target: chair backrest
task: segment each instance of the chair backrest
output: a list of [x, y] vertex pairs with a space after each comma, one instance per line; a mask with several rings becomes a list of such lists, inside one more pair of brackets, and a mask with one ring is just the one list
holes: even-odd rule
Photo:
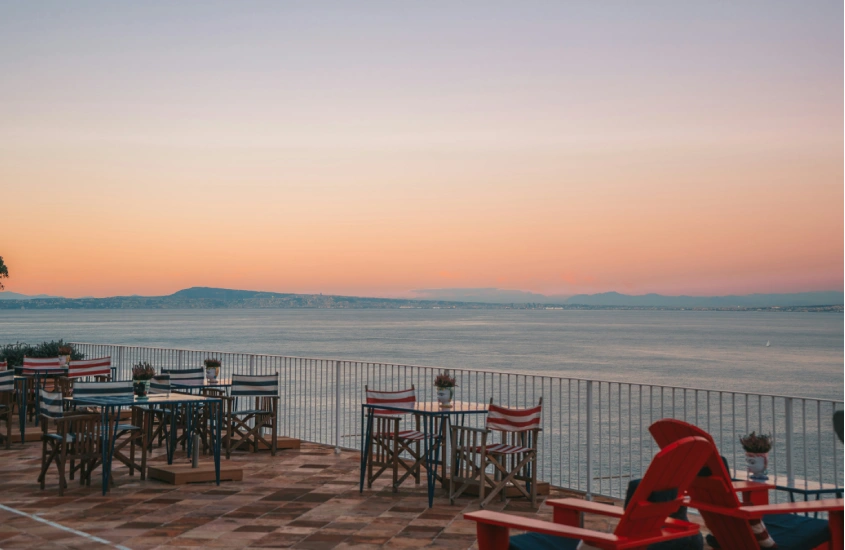
[[5, 361], [0, 361], [0, 371], [5, 370], [7, 370], [8, 366], [7, 362]]
[[539, 429], [540, 427], [542, 407], [542, 396], [537, 406], [535, 407], [521, 409], [498, 406], [493, 404], [491, 399], [486, 420], [486, 426], [488, 430], [494, 430], [504, 432], [521, 432]]
[[56, 392], [48, 391], [43, 388], [39, 388], [40, 411], [43, 416], [55, 419], [63, 417], [63, 397], [61, 392]]
[[4, 370], [0, 372], [0, 392], [14, 392], [14, 370]]
[[72, 379], [93, 376], [111, 376], [111, 357], [103, 357], [101, 358], [71, 361], [68, 366], [68, 378]]
[[[691, 436], [706, 438], [711, 444], [711, 450], [706, 459], [704, 467], [692, 481], [688, 489], [691, 500], [690, 506], [695, 507], [696, 502], [710, 504], [729, 509], [737, 509], [742, 505], [733, 488], [731, 477], [716, 447], [712, 436], [696, 426], [676, 419], [662, 419], [652, 424], [649, 429], [656, 443], [663, 449], [677, 441]], [[735, 548], [739, 550], [750, 550], [759, 548], [759, 544], [747, 520], [700, 510], [701, 515], [711, 532], [724, 548]]]
[[24, 357], [23, 364], [23, 372], [27, 374], [33, 374], [39, 371], [52, 370], [57, 370], [61, 368], [60, 362], [58, 357], [52, 358], [34, 358]]
[[657, 453], [634, 493], [614, 533], [620, 537], [639, 538], [660, 537], [667, 517], [678, 510], [683, 503], [683, 495], [709, 456], [715, 449], [712, 443], [703, 437], [687, 437], [671, 444]]
[[149, 391], [153, 394], [168, 394], [171, 390], [171, 379], [170, 374], [161, 374], [156, 376], [155, 376], [150, 380]]
[[[365, 385], [366, 404], [373, 404], [393, 406], [413, 409], [416, 403], [416, 397], [414, 384], [410, 389], [395, 391], [381, 391], [371, 390]], [[402, 415], [406, 413], [397, 410], [377, 409], [373, 414], [384, 415]]]
[[74, 399], [86, 397], [117, 397], [130, 396], [134, 395], [132, 381], [113, 381], [111, 382], [75, 382], [73, 391]]
[[160, 374], [169, 374], [171, 384], [191, 384], [202, 385], [205, 378], [205, 369], [202, 367], [199, 368], [183, 369], [162, 369]]
[[278, 373], [271, 375], [250, 375], [234, 374], [232, 377], [232, 385], [231, 396], [235, 397], [242, 396], [262, 396], [267, 397], [274, 396], [278, 396], [279, 390]]

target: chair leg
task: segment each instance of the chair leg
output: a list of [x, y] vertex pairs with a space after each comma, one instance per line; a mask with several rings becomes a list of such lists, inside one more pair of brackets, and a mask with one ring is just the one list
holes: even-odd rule
[[271, 451], [271, 455], [275, 457], [277, 450], [278, 437], [277, 432], [277, 416], [278, 416], [276, 412], [274, 412], [273, 417], [271, 423], [272, 434], [271, 435], [272, 446]]
[[398, 460], [399, 456], [398, 429], [398, 426], [394, 431], [393, 442], [392, 464], [393, 476], [393, 482], [392, 484], [394, 493], [398, 492], [398, 470], [399, 464]]
[[129, 470], [130, 476], [134, 476], [134, 472], [135, 468], [134, 469], [135, 459], [135, 435], [134, 433], [130, 435], [129, 450]]

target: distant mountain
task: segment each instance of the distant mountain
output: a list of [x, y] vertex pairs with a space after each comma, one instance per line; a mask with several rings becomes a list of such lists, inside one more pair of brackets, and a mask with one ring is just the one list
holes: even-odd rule
[[61, 298], [61, 297], [46, 295], [47, 294], [30, 295], [22, 294], [8, 291], [0, 292], [0, 300], [27, 300], [36, 299], [57, 298]]
[[426, 300], [444, 300], [466, 302], [501, 304], [552, 303], [565, 303], [566, 296], [550, 296], [518, 290], [508, 290], [493, 288], [445, 288], [443, 289], [420, 289], [411, 291], [415, 298]]
[[634, 295], [628, 295], [612, 292], [589, 295], [575, 295], [566, 300], [566, 305], [608, 306], [692, 308], [696, 307], [713, 308], [748, 307], [785, 307], [843, 305], [845, 293], [836, 291], [784, 294], [754, 294], [739, 296], [735, 295], [707, 297], [689, 296], [667, 296], [656, 294]]
[[199, 287], [193, 287], [179, 291], [167, 296], [120, 296], [104, 298], [84, 298], [72, 299], [42, 295], [30, 296], [7, 292], [1, 293], [0, 309], [194, 309], [239, 308], [243, 309], [278, 308], [386, 309], [423, 308], [500, 309], [504, 308], [541, 309], [551, 307], [569, 309], [670, 309], [691, 308], [714, 309], [761, 308], [780, 308], [784, 310], [842, 311], [843, 307], [843, 291], [784, 294], [755, 294], [744, 296], [701, 297], [685, 296], [666, 296], [655, 294], [633, 296], [612, 292], [590, 295], [578, 295], [568, 298], [519, 291], [490, 288], [476, 289], [435, 289], [415, 291], [422, 299], [398, 299], [310, 294], [279, 293], [245, 290]]

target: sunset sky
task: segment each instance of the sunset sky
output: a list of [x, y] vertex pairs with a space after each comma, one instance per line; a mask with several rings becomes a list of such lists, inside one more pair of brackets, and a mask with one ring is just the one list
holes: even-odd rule
[[704, 295], [841, 289], [843, 285], [843, 2], [800, 2], [228, 2], [3, 2], [0, 11], [0, 252], [9, 268], [8, 291], [73, 296], [160, 295], [191, 286], [406, 297], [413, 289], [491, 287], [555, 294], [618, 292]]

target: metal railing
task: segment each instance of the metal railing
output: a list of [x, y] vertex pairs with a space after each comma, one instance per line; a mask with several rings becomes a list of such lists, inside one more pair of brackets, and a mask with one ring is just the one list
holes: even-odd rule
[[[773, 435], [775, 445], [769, 456], [769, 477], [773, 483], [807, 489], [840, 489], [843, 481], [843, 447], [833, 432], [832, 415], [843, 407], [842, 401], [692, 388], [465, 369], [448, 369], [457, 381], [455, 400], [475, 402], [493, 401], [510, 407], [535, 405], [542, 395], [544, 405], [537, 477], [555, 486], [614, 498], [623, 498], [629, 479], [640, 477], [658, 449], [646, 429], [654, 420], [670, 417], [696, 424], [712, 434], [720, 451], [738, 472], [745, 469], [745, 456], [737, 437], [752, 430]], [[442, 368], [346, 360], [78, 343], [73, 345], [88, 357], [111, 356], [120, 379], [130, 378], [132, 364], [147, 360], [158, 369], [198, 367], [208, 356], [222, 360], [222, 375], [279, 373], [280, 383], [279, 427], [283, 435], [340, 448], [361, 449], [361, 405], [366, 387], [397, 391], [415, 385], [419, 401], [435, 401], [432, 381]]]

